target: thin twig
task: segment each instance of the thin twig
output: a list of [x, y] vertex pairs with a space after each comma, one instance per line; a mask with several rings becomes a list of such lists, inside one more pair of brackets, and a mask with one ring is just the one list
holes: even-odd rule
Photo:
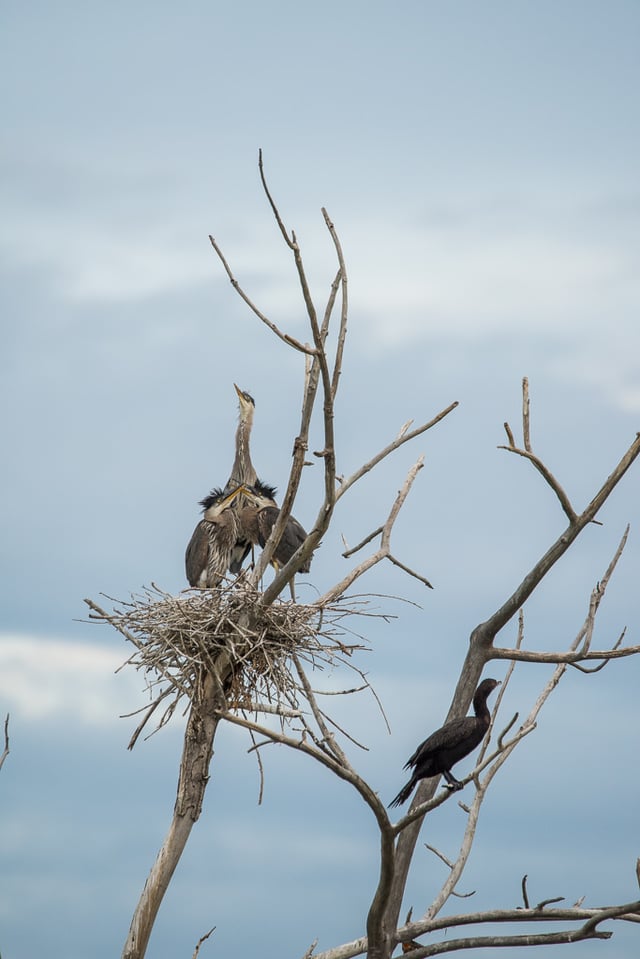
[[193, 954], [192, 959], [197, 959], [201, 946], [212, 934], [216, 928], [214, 925], [207, 933], [200, 937], [196, 946]]
[[426, 423], [409, 432], [403, 432], [404, 428], [394, 440], [357, 470], [341, 484], [336, 494], [336, 500], [340, 499], [348, 489], [385, 458], [403, 445], [435, 426], [458, 406], [459, 402], [455, 401]]
[[0, 757], [0, 770], [2, 766], [10, 751], [9, 740], [9, 720], [11, 714], [7, 713], [4, 724], [4, 749], [2, 754]]
[[522, 880], [522, 893], [524, 906], [525, 910], [530, 908], [529, 900], [527, 892], [527, 881], [528, 877], [526, 873]]
[[219, 258], [234, 289], [255, 315], [279, 338], [298, 351], [311, 356], [315, 355], [315, 350], [311, 347], [302, 343], [289, 334], [281, 331], [274, 322], [269, 319], [266, 315], [262, 313], [245, 292], [233, 274], [230, 267], [219, 246], [212, 235], [209, 235], [209, 239], [212, 246]]

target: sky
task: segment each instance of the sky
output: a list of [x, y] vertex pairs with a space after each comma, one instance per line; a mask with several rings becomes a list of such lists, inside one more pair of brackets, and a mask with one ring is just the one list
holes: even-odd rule
[[[299, 239], [314, 299], [323, 310], [337, 264], [320, 209], [325, 206], [339, 234], [349, 273], [350, 326], [336, 411], [337, 472], [349, 475], [395, 436], [404, 422], [424, 423], [455, 400], [461, 404], [444, 422], [388, 459], [344, 497], [299, 595], [312, 600], [346, 573], [342, 539], [353, 545], [382, 523], [411, 464], [426, 459], [394, 530], [393, 554], [433, 582], [432, 592], [386, 563], [357, 584], [374, 609], [394, 618], [359, 622], [372, 647], [359, 661], [384, 705], [390, 735], [371, 695], [352, 696], [336, 706], [338, 716], [369, 749], [347, 748], [352, 762], [386, 801], [404, 784], [403, 761], [446, 714], [472, 629], [498, 607], [565, 526], [559, 505], [529, 463], [502, 450], [505, 420], [519, 432], [522, 376], [530, 378], [533, 445], [580, 510], [594, 495], [640, 429], [640, 123], [638, 112], [640, 9], [636, 3], [544, 0], [369, 3], [41, 3], [29, 4], [5, 3], [0, 14], [0, 68], [3, 85], [1, 284], [0, 715], [10, 714], [10, 753], [0, 772], [0, 951], [4, 959], [108, 959], [121, 951], [135, 903], [172, 815], [183, 726], [181, 718], [128, 753], [135, 718], [121, 718], [145, 703], [144, 678], [121, 665], [131, 652], [120, 634], [88, 621], [84, 597], [125, 599], [152, 583], [175, 595], [185, 588], [183, 557], [204, 494], [229, 474], [237, 412], [235, 381], [257, 401], [252, 453], [260, 475], [284, 490], [300, 414], [302, 360], [261, 325], [235, 294], [207, 238], [213, 234], [246, 292], [273, 321], [299, 339], [310, 339], [294, 269], [259, 184], [258, 149], [283, 220]], [[316, 937], [322, 950], [362, 935], [377, 862], [377, 837], [368, 813], [350, 789], [300, 755], [273, 746], [265, 757], [265, 795], [258, 806], [259, 776], [245, 733], [227, 726], [219, 731], [204, 809], [164, 903], [147, 954], [154, 959], [190, 957], [201, 934], [217, 927], [199, 955], [301, 956]], [[559, 895], [596, 905], [637, 899], [635, 862], [640, 853], [637, 696], [640, 660], [626, 659], [590, 676], [568, 673], [528, 738], [493, 782], [460, 891], [476, 890], [470, 909], [519, 906], [522, 874], [535, 901]], [[640, 642], [638, 463], [605, 507], [524, 608], [527, 647], [566, 649], [586, 616], [589, 596], [630, 522], [629, 542], [600, 610], [595, 646]], [[424, 912], [443, 878], [443, 866], [419, 844], [403, 911]], [[518, 667], [497, 722], [528, 713], [550, 669]], [[431, 816], [422, 838], [454, 857], [464, 821], [454, 799]], [[638, 931], [615, 926], [613, 940], [572, 946], [572, 954], [622, 959], [637, 955]], [[321, 503], [322, 475], [315, 466], [306, 471], [294, 512], [309, 527]], [[310, 446], [321, 446], [320, 420], [315, 419]], [[512, 623], [499, 642], [514, 642]]]

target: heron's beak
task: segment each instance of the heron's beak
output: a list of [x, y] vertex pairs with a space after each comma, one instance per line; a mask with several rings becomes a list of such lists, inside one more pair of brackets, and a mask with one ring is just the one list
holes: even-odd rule
[[253, 505], [256, 506], [264, 505], [264, 501], [255, 491], [253, 487], [249, 486], [244, 486], [242, 489], [246, 499]]
[[241, 485], [237, 487], [222, 500], [222, 505], [229, 505], [239, 494], [247, 492], [247, 487]]
[[235, 384], [233, 384], [239, 399], [242, 399], [243, 391], [239, 388], [237, 384], [233, 383]]

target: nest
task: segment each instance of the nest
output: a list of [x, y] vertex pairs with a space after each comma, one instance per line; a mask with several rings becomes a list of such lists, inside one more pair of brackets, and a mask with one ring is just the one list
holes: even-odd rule
[[[347, 607], [343, 601], [327, 607], [278, 601], [266, 607], [260, 601], [261, 593], [245, 582], [237, 580], [214, 589], [186, 591], [177, 596], [162, 591], [155, 585], [125, 602], [111, 599], [115, 607], [109, 613], [87, 600], [92, 611], [91, 619], [110, 623], [136, 647], [125, 663], [144, 673], [151, 703], [136, 711], [145, 713], [129, 744], [131, 748], [152, 715], [162, 705], [154, 732], [168, 722], [181, 701], [192, 702], [205, 670], [218, 675], [219, 664], [224, 659], [226, 674], [224, 689], [228, 709], [289, 715], [300, 709], [300, 700], [305, 697], [305, 685], [300, 666], [303, 662], [317, 670], [346, 664], [364, 679], [363, 673], [350, 661], [353, 652], [367, 647], [363, 639], [345, 628], [341, 621], [357, 612], [357, 598]], [[351, 642], [343, 641], [349, 631]]]

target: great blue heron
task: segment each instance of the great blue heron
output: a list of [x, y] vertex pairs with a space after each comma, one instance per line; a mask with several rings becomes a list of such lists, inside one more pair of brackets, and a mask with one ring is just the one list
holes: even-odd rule
[[474, 695], [473, 704], [475, 715], [453, 720], [436, 731], [421, 743], [405, 765], [405, 769], [413, 767], [413, 773], [410, 780], [401, 790], [389, 805], [396, 806], [403, 804], [408, 798], [419, 780], [443, 774], [450, 789], [455, 790], [463, 789], [462, 784], [451, 773], [452, 766], [473, 751], [481, 742], [489, 728], [491, 717], [487, 705], [487, 697], [501, 683], [495, 679], [487, 678], [480, 683]]
[[[244, 500], [248, 500], [248, 506], [244, 502], [237, 510], [241, 531], [252, 545], [264, 547], [281, 512], [275, 502], [275, 488], [259, 483], [246, 489]], [[285, 565], [292, 557], [307, 537], [307, 533], [295, 517], [290, 515], [271, 561], [276, 569]], [[310, 570], [311, 561], [309, 557], [298, 571], [307, 574]]]
[[238, 515], [233, 508], [234, 502], [245, 488], [237, 485], [230, 493], [217, 489], [212, 490], [210, 494], [201, 501], [204, 513], [203, 518], [196, 527], [186, 550], [185, 559], [186, 576], [191, 587], [210, 588], [218, 585], [226, 573], [233, 549], [238, 539], [239, 533]]

